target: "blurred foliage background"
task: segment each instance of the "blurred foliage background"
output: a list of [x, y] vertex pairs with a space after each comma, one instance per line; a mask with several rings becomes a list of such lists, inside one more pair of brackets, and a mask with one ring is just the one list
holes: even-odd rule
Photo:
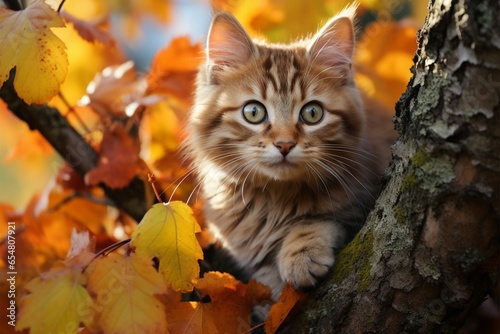
[[[98, 72], [107, 66], [120, 63], [132, 58], [138, 71], [146, 72], [150, 69], [154, 55], [176, 36], [186, 35], [194, 42], [203, 42], [208, 31], [212, 10], [226, 10], [232, 12], [253, 36], [265, 38], [273, 42], [286, 42], [314, 32], [324, 22], [350, 2], [339, 0], [318, 0], [298, 1], [276, 0], [215, 0], [210, 2], [203, 0], [67, 0], [64, 4], [64, 13], [109, 31], [116, 41], [104, 40], [92, 43], [81, 38], [72, 23], [67, 23], [67, 28], [52, 30], [66, 43], [70, 66], [67, 77], [61, 89], [61, 95], [49, 102], [70, 118], [69, 106], [75, 105], [85, 94], [87, 86]], [[362, 0], [358, 11], [360, 44], [357, 55], [358, 84], [366, 91], [387, 105], [392, 107], [403, 90], [410, 75], [411, 58], [416, 47], [416, 31], [421, 25], [425, 16], [427, 1], [379, 0]], [[0, 202], [9, 204], [16, 208], [23, 208], [34, 194], [40, 192], [50, 183], [62, 165], [62, 160], [38, 133], [30, 131], [27, 126], [8, 111], [0, 100]], [[82, 108], [79, 112], [87, 124], [92, 124], [95, 114]], [[56, 9], [61, 0], [47, 0]]]

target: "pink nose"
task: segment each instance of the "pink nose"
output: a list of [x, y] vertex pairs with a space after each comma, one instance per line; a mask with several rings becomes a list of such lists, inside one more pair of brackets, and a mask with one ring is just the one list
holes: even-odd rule
[[275, 147], [277, 147], [283, 156], [286, 156], [295, 145], [296, 147], [296, 142], [292, 141], [280, 141], [273, 143]]

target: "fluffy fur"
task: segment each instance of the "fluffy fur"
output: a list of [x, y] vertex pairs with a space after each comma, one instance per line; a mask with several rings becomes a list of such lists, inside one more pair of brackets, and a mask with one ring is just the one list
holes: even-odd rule
[[[189, 122], [188, 153], [197, 171], [209, 227], [240, 266], [254, 278], [271, 287], [276, 299], [286, 281], [298, 288], [313, 286], [334, 264], [336, 253], [361, 227], [377, 195], [379, 177], [389, 158], [389, 145], [394, 137], [390, 115], [370, 106], [364, 111], [362, 98], [354, 83], [351, 63], [354, 45], [352, 18], [355, 9], [351, 7], [332, 19], [313, 38], [289, 45], [277, 45], [251, 40], [239, 23], [228, 13], [219, 13], [213, 20], [207, 43], [207, 58], [199, 73], [194, 107]], [[249, 122], [244, 115], [243, 108], [255, 111], [252, 117], [264, 110], [265, 118], [257, 122]], [[303, 111], [311, 101], [315, 104], [311, 115], [320, 121], [308, 122]], [[317, 117], [320, 108], [323, 112], [322, 118]]]

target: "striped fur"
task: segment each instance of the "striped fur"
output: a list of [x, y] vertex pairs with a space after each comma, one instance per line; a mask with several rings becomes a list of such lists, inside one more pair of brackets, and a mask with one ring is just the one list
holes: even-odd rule
[[[353, 45], [352, 36], [351, 9], [331, 20], [314, 38], [289, 45], [274, 45], [251, 40], [236, 20], [228, 14], [218, 14], [214, 19], [208, 41], [206, 62], [199, 72], [195, 103], [189, 122], [188, 154], [193, 161], [198, 174], [208, 223], [215, 235], [243, 269], [253, 277], [272, 288], [275, 298], [287, 280], [297, 288], [312, 286], [333, 266], [336, 251], [353, 237], [363, 223], [377, 193], [378, 178], [389, 157], [387, 144], [393, 137], [390, 118], [379, 113], [365, 115], [362, 99], [354, 83], [350, 63]], [[242, 107], [250, 101], [260, 101], [267, 108], [267, 119], [260, 124], [247, 123], [242, 115]], [[299, 118], [300, 109], [310, 101], [318, 101], [324, 107], [324, 119], [316, 125], [308, 125]], [[280, 152], [277, 142], [296, 143], [285, 157]], [[367, 121], [385, 127], [374, 131], [365, 127]], [[374, 141], [385, 147], [376, 150], [370, 146]]]

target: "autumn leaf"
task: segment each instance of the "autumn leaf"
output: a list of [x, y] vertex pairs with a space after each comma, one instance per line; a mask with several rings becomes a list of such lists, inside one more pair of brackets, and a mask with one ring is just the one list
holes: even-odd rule
[[104, 45], [109, 46], [113, 45], [115, 41], [110, 32], [104, 29], [102, 29], [108, 25], [107, 18], [104, 17], [100, 19], [92, 21], [88, 21], [82, 20], [72, 15], [66, 11], [62, 11], [61, 16], [67, 21], [72, 23], [75, 29], [82, 38], [91, 43], [96, 42], [102, 43]]
[[64, 43], [51, 31], [51, 27], [65, 27], [64, 22], [53, 9], [42, 0], [35, 0], [23, 11], [14, 11], [7, 9], [0, 9], [0, 48], [3, 52], [0, 56], [0, 84], [6, 81], [12, 68], [16, 66], [16, 75], [14, 81], [14, 86], [19, 96], [29, 104], [34, 103], [42, 104], [48, 101], [58, 93], [59, 89], [67, 74], [68, 62]]
[[101, 117], [101, 121], [105, 121], [113, 116], [120, 117], [131, 116], [139, 106], [147, 106], [156, 104], [164, 98], [154, 94], [146, 95], [146, 90], [147, 86], [145, 78], [138, 75], [135, 69], [133, 61], [127, 61], [119, 65], [114, 65], [104, 68], [101, 72], [96, 74], [94, 78], [88, 85], [86, 90], [87, 94], [80, 99], [78, 103], [81, 106], [89, 106]]
[[203, 253], [194, 233], [200, 232], [200, 227], [194, 218], [191, 208], [182, 202], [175, 201], [165, 204], [155, 204], [146, 214], [132, 235], [131, 246], [135, 248], [138, 254], [145, 254], [151, 258], [156, 257], [159, 259], [159, 271], [163, 276], [168, 286], [172, 287], [173, 289], [185, 292], [191, 291], [199, 276], [199, 267], [198, 260], [203, 259]]
[[92, 261], [95, 256], [94, 252], [95, 250], [96, 238], [94, 237], [91, 238], [88, 231], [80, 231], [80, 232], [75, 229], [73, 229], [71, 236], [70, 248], [66, 257], [65, 264], [69, 267], [77, 267], [82, 268], [88, 265]]
[[86, 283], [84, 275], [81, 274], [81, 270], [63, 270], [56, 267], [50, 272], [41, 276], [36, 278], [27, 284], [26, 288], [30, 293], [21, 299], [18, 317], [18, 321], [16, 327], [18, 330], [29, 329], [31, 334], [62, 333], [77, 333], [81, 323], [85, 324], [90, 320], [84, 316], [88, 314], [92, 303], [92, 299], [83, 285]]
[[139, 158], [139, 154], [140, 148], [138, 144], [126, 131], [122, 124], [116, 123], [111, 131], [105, 132], [102, 140], [98, 163], [96, 167], [90, 171], [85, 176], [85, 180], [88, 185], [96, 185], [102, 182], [112, 188], [123, 188], [132, 180], [137, 173]]
[[23, 157], [28, 157], [32, 155], [41, 154], [50, 154], [54, 152], [53, 148], [43, 136], [37, 131], [27, 131], [18, 141], [4, 158], [5, 161], [11, 161]]
[[172, 40], [168, 47], [158, 52], [153, 60], [152, 67], [147, 79], [148, 83], [148, 92], [152, 92], [156, 94], [163, 94], [176, 97], [187, 103], [191, 101], [195, 78], [203, 57], [202, 49], [200, 44], [191, 44], [188, 37], [179, 37]]
[[98, 312], [95, 321], [97, 326], [105, 333], [114, 333], [133, 334], [137, 333], [152, 334], [167, 333], [167, 326], [165, 314], [165, 307], [156, 295], [166, 294], [166, 287], [161, 276], [154, 268], [150, 258], [142, 254], [121, 255], [112, 253], [105, 257], [102, 257], [93, 262], [90, 268], [88, 288], [95, 300], [95, 308]]
[[272, 305], [265, 323], [265, 332], [268, 334], [272, 334], [276, 332], [281, 324], [291, 315], [292, 315], [294, 310], [304, 302], [308, 295], [299, 292], [294, 289], [290, 284], [286, 284], [281, 294], [276, 303]]
[[252, 279], [247, 285], [237, 280], [229, 274], [217, 272], [208, 272], [197, 283], [196, 288], [203, 293], [204, 299], [199, 302], [180, 302], [174, 303], [170, 302], [167, 312], [169, 322], [168, 327], [170, 332], [175, 333], [241, 333], [250, 329], [251, 312], [254, 305], [266, 303], [270, 301], [271, 296], [269, 288]]

